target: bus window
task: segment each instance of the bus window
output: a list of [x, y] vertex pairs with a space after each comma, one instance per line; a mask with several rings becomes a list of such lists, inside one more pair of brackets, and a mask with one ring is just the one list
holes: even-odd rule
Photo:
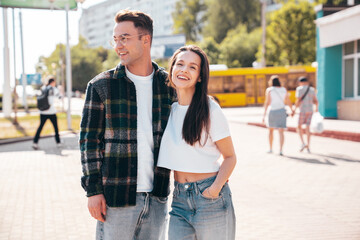
[[245, 81], [243, 77], [244, 76], [232, 76], [230, 77], [226, 77], [224, 80], [224, 93], [245, 92]]
[[208, 92], [211, 93], [222, 93], [223, 91], [223, 78], [225, 78], [221, 76], [219, 77], [210, 77], [208, 87]]

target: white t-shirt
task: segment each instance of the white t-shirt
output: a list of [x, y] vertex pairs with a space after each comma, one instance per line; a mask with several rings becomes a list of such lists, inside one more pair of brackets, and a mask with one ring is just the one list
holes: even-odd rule
[[[210, 106], [210, 122], [209, 137], [203, 147], [198, 142], [193, 146], [186, 143], [183, 138], [182, 135], [183, 122], [189, 106], [180, 105], [176, 102], [172, 104], [170, 116], [162, 138], [159, 155], [158, 166], [178, 171], [196, 173], [204, 173], [217, 172], [220, 167], [220, 163], [219, 159], [221, 154], [215, 144], [215, 142], [224, 138], [230, 136], [229, 126], [225, 117], [219, 105], [212, 100], [209, 100]], [[201, 141], [204, 142], [205, 138], [205, 131], [203, 131]]]
[[135, 84], [136, 91], [137, 107], [137, 142], [138, 158], [137, 181], [137, 192], [151, 192], [153, 188], [153, 180], [154, 158], [153, 153], [154, 147], [152, 125], [152, 87], [154, 71], [148, 76], [138, 76], [133, 74], [126, 69], [126, 74], [129, 79]]
[[265, 91], [269, 92], [269, 94], [271, 98], [271, 102], [270, 104], [271, 110], [275, 110], [284, 108], [285, 107], [285, 103], [284, 103], [287, 92], [285, 88], [283, 87], [270, 87]]
[[48, 93], [48, 100], [50, 107], [49, 109], [42, 111], [40, 111], [40, 114], [47, 115], [53, 115], [57, 113], [57, 111], [55, 107], [55, 103], [56, 99], [59, 95], [60, 94], [58, 89], [55, 87], [49, 86], [46, 86], [42, 87], [43, 92], [47, 87]]

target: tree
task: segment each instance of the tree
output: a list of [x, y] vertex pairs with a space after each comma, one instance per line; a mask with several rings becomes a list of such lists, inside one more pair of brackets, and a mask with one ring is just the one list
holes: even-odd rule
[[255, 55], [261, 42], [261, 28], [254, 29], [254, 30], [248, 34], [246, 25], [240, 24], [234, 29], [229, 31], [225, 39], [221, 42], [220, 47], [221, 55], [220, 53], [220, 58], [222, 62], [226, 63], [228, 67], [251, 67], [253, 63], [256, 59]]
[[82, 37], [79, 38], [79, 43], [71, 48], [72, 64], [72, 86], [73, 90], [78, 90], [84, 92], [86, 89], [87, 83], [94, 77], [102, 71], [103, 48], [93, 49], [89, 48], [86, 39]]
[[[101, 47], [94, 49], [88, 47], [87, 41], [83, 37], [79, 37], [79, 43], [76, 45], [71, 47], [72, 80], [72, 90], [85, 91], [88, 81], [98, 74], [102, 71], [102, 64], [104, 60], [108, 58], [108, 50]], [[49, 57], [40, 56], [37, 66], [37, 70], [41, 73], [43, 77], [50, 75], [57, 75], [57, 70], [61, 69], [60, 62], [60, 56], [62, 56], [62, 61], [65, 65], [65, 50], [66, 48], [64, 44], [58, 44], [55, 50], [51, 53]]]
[[210, 64], [219, 64], [221, 63], [220, 56], [220, 46], [212, 37], [208, 37], [204, 39], [203, 40], [199, 45], [204, 51], [207, 54]]
[[240, 23], [246, 26], [248, 31], [250, 31], [259, 26], [260, 26], [260, 1], [248, 0], [208, 0], [207, 4], [208, 10], [206, 14], [207, 18], [207, 21], [203, 31], [204, 36], [210, 36], [214, 38], [216, 42], [220, 43], [227, 35], [228, 31], [237, 27]]
[[315, 60], [315, 26], [314, 22], [315, 18], [315, 12], [312, 4], [305, 0], [291, 0], [284, 4], [283, 7], [273, 13], [271, 17], [271, 21], [267, 28], [266, 53], [266, 60], [268, 65], [286, 65], [309, 64]]
[[202, 27], [204, 20], [204, 16], [203, 12], [206, 8], [206, 6], [203, 2], [203, 0], [177, 0], [175, 10], [172, 15], [173, 16], [174, 26], [175, 30], [174, 33], [181, 33], [185, 34], [186, 41], [196, 41], [199, 37]]

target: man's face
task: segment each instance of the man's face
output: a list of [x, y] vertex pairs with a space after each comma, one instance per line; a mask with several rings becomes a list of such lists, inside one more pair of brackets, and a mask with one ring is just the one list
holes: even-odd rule
[[121, 65], [129, 66], [134, 65], [141, 62], [141, 60], [144, 54], [146, 42], [145, 38], [146, 34], [139, 32], [137, 28], [135, 28], [134, 23], [130, 21], [123, 21], [125, 22], [116, 23], [114, 27], [113, 32], [114, 48], [121, 61]]

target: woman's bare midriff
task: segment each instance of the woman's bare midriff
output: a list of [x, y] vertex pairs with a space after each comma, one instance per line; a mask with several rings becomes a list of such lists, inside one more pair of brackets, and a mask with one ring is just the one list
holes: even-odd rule
[[209, 173], [191, 173], [176, 171], [174, 171], [174, 175], [175, 181], [180, 182], [178, 183], [194, 182], [202, 180], [217, 175], [217, 172]]

